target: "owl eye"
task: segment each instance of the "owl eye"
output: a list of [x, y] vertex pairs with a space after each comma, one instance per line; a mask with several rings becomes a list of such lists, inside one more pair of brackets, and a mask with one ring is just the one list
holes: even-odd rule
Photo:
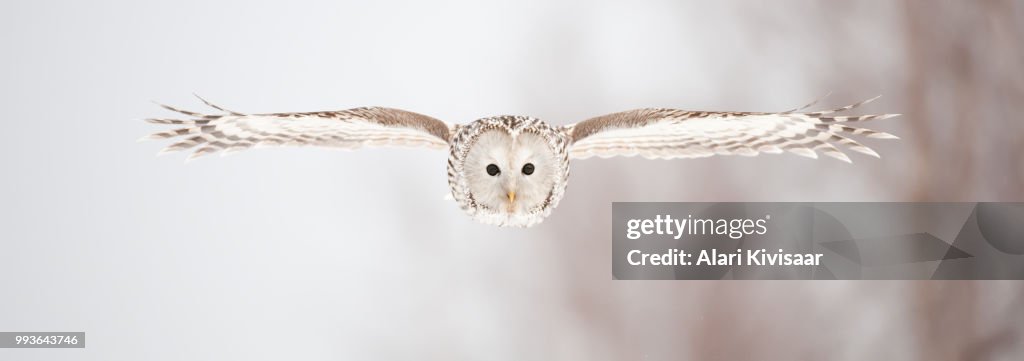
[[489, 164], [486, 168], [487, 173], [491, 176], [495, 176], [499, 174], [500, 174], [500, 170], [498, 166], [494, 164]]
[[535, 168], [533, 164], [532, 163], [528, 163], [524, 165], [522, 169], [522, 173], [526, 175], [530, 175], [534, 173]]

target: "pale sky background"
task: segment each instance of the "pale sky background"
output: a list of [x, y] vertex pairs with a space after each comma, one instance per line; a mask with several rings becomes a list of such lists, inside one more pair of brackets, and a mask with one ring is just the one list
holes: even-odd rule
[[[1024, 285], [1018, 282], [644, 282], [611, 280], [611, 201], [1024, 201], [1023, 42], [1024, 10], [1019, 2], [899, 1], [405, 2], [288, 1], [275, 3], [243, 1], [5, 1], [0, 4], [0, 108], [5, 129], [0, 158], [0, 331], [86, 331], [87, 349], [0, 349], [0, 359], [35, 360], [324, 359], [787, 359], [1019, 359], [1024, 352]], [[557, 125], [640, 106], [716, 110], [784, 110], [831, 92], [824, 105], [842, 105], [883, 94], [863, 111], [907, 114], [868, 125], [903, 137], [900, 141], [867, 140], [882, 159], [851, 154], [854, 164], [784, 155], [667, 161], [626, 158], [574, 162], [566, 198], [542, 225], [529, 229], [502, 229], [476, 223], [445, 196], [445, 152], [413, 149], [373, 149], [350, 152], [308, 148], [260, 149], [183, 164], [184, 154], [153, 156], [165, 143], [135, 140], [163, 128], [142, 122], [142, 118], [171, 115], [150, 101], [202, 110], [193, 92], [228, 108], [248, 112], [332, 110], [369, 105], [399, 107], [458, 123], [498, 114], [532, 115]]]

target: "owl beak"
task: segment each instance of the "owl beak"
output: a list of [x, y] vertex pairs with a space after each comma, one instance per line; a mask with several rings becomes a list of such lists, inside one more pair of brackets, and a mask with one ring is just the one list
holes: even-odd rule
[[515, 193], [514, 191], [509, 191], [507, 194], [507, 196], [509, 200], [509, 210], [510, 212], [513, 208], [514, 203], [516, 194]]

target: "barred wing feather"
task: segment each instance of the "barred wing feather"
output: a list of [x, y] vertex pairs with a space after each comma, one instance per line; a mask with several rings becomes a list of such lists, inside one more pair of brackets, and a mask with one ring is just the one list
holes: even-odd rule
[[206, 104], [221, 112], [221, 114], [203, 114], [160, 105], [167, 109], [184, 115], [187, 119], [172, 119], [164, 118], [146, 119], [152, 123], [177, 126], [177, 128], [152, 134], [142, 139], [173, 139], [178, 140], [165, 148], [160, 153], [195, 149], [188, 159], [219, 152], [226, 154], [260, 146], [302, 146], [306, 145], [352, 149], [368, 146], [416, 146], [443, 149], [448, 147], [452, 126], [440, 120], [424, 115], [397, 109], [377, 107], [367, 107], [336, 111], [292, 113], [246, 114], [227, 110], [206, 102]]
[[835, 115], [870, 102], [878, 97], [836, 109], [814, 112], [800, 112], [813, 104], [783, 112], [713, 112], [655, 108], [640, 109], [605, 115], [567, 126], [565, 130], [572, 140], [570, 157], [578, 160], [591, 157], [638, 156], [655, 159], [694, 158], [716, 155], [736, 155], [753, 156], [763, 153], [781, 153], [785, 151], [816, 159], [818, 152], [850, 163], [850, 158], [844, 153], [844, 149], [879, 157], [875, 151], [852, 138], [856, 136], [884, 139], [897, 139], [895, 135], [849, 125], [857, 122], [895, 117], [899, 114], [840, 116]]

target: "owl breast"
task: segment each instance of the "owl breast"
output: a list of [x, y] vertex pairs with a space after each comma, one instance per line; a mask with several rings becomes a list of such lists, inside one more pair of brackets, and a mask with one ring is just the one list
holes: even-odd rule
[[448, 178], [453, 197], [462, 209], [479, 222], [501, 226], [530, 227], [543, 221], [558, 204], [564, 194], [568, 178], [568, 137], [561, 128], [552, 127], [536, 118], [521, 116], [498, 116], [480, 119], [459, 128], [452, 138], [448, 163]]

